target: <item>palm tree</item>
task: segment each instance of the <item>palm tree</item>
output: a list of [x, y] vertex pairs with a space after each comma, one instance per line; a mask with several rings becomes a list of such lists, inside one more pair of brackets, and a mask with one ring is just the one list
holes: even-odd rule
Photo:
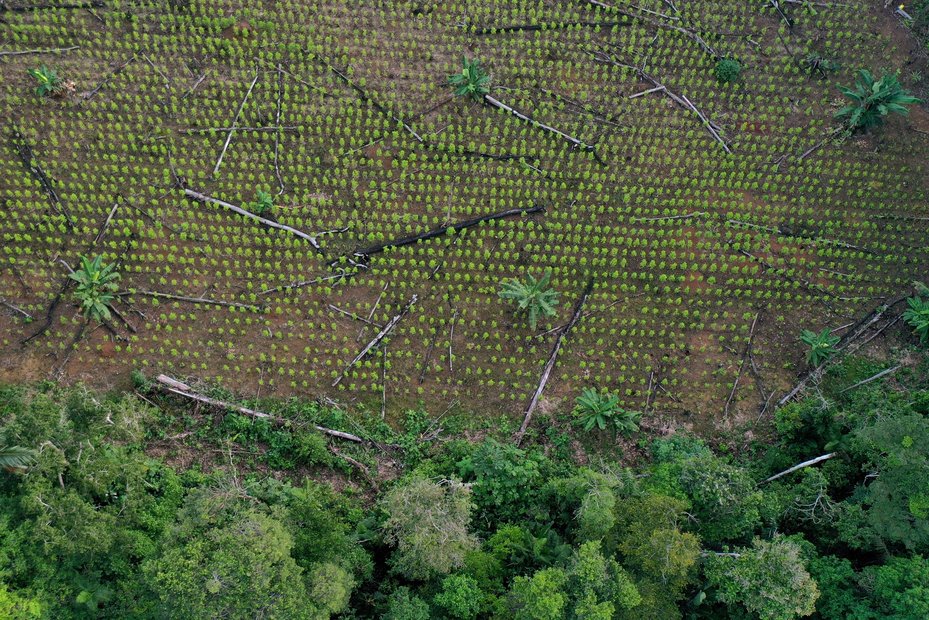
[[899, 82], [896, 74], [886, 74], [877, 80], [868, 70], [861, 69], [854, 88], [839, 87], [839, 90], [853, 102], [835, 113], [835, 118], [844, 119], [846, 127], [851, 131], [864, 130], [883, 123], [885, 117], [892, 112], [907, 116], [908, 111], [905, 105], [917, 103], [921, 101], [903, 89]]
[[499, 296], [504, 299], [514, 300], [517, 304], [518, 312], [527, 312], [531, 329], [535, 330], [539, 316], [551, 317], [556, 314], [555, 309], [558, 303], [558, 292], [549, 288], [551, 276], [550, 270], [538, 279], [531, 275], [527, 275], [525, 281], [520, 281], [514, 278], [504, 281]]
[[831, 331], [827, 328], [818, 333], [808, 330], [803, 330], [800, 337], [801, 341], [811, 347], [807, 353], [807, 360], [811, 367], [817, 367], [832, 357], [836, 352], [835, 345], [839, 344], [840, 338], [831, 334]]
[[542, 123], [503, 103], [490, 95], [490, 86], [491, 78], [481, 65], [479, 61], [462, 57], [462, 72], [448, 76], [448, 84], [454, 88], [455, 95], [469, 97], [478, 101], [482, 101], [492, 106], [505, 111], [539, 128], [559, 136], [577, 147], [587, 151], [594, 151], [594, 147], [559, 130]]
[[0, 468], [11, 470], [23, 469], [29, 465], [34, 457], [33, 451], [19, 446], [0, 446]]
[[908, 307], [903, 316], [904, 320], [912, 327], [920, 338], [920, 342], [924, 344], [929, 342], [929, 301], [923, 299], [919, 296], [915, 296], [907, 299]]
[[71, 273], [69, 277], [78, 283], [75, 296], [81, 304], [82, 310], [86, 317], [102, 322], [110, 318], [110, 306], [113, 300], [120, 274], [115, 271], [115, 264], [103, 264], [103, 257], [99, 255], [92, 259], [80, 255], [81, 264], [78, 270]]

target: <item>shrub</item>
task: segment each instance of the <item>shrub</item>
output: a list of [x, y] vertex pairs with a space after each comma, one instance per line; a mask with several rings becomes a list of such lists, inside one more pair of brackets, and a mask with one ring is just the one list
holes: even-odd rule
[[518, 312], [524, 312], [528, 314], [531, 329], [535, 330], [540, 315], [550, 317], [555, 315], [558, 302], [558, 292], [549, 288], [551, 271], [547, 271], [539, 280], [528, 274], [524, 282], [514, 279], [504, 281], [499, 296], [503, 299], [507, 299], [517, 302]]
[[733, 58], [721, 58], [715, 66], [714, 72], [718, 80], [725, 83], [735, 82], [739, 79], [742, 69], [740, 62]]
[[60, 94], [63, 90], [62, 81], [55, 71], [43, 65], [36, 69], [29, 69], [27, 73], [38, 82], [36, 93], [40, 96], [47, 96]]
[[853, 102], [835, 113], [835, 118], [843, 120], [847, 129], [851, 131], [865, 130], [883, 123], [885, 117], [892, 112], [907, 116], [908, 111], [905, 105], [919, 103], [919, 99], [906, 92], [899, 82], [896, 74], [885, 74], [878, 80], [867, 70], [861, 69], [854, 88], [839, 87], [840, 91]]
[[103, 264], [102, 256], [98, 255], [93, 260], [81, 255], [80, 259], [81, 263], [79, 269], [70, 274], [70, 278], [78, 283], [75, 293], [75, 298], [80, 302], [84, 315], [88, 318], [102, 322], [107, 320], [111, 317], [110, 308], [120, 275], [115, 270], [115, 264]]
[[836, 351], [835, 346], [841, 339], [837, 336], [832, 335], [830, 329], [825, 329], [818, 333], [808, 330], [803, 330], [800, 337], [801, 341], [808, 345], [810, 348], [807, 354], [807, 360], [810, 366], [817, 367], [834, 355]]

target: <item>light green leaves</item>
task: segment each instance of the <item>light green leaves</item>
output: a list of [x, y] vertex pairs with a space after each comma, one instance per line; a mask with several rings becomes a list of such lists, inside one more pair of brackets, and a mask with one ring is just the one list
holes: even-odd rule
[[453, 87], [456, 96], [467, 96], [479, 100], [489, 93], [490, 77], [481, 66], [479, 61], [462, 57], [462, 69], [460, 73], [449, 76], [448, 81], [449, 85]]
[[120, 275], [115, 270], [115, 264], [103, 264], [103, 257], [99, 255], [92, 259], [80, 255], [81, 264], [79, 269], [70, 274], [70, 278], [78, 283], [75, 295], [81, 306], [83, 314], [87, 317], [101, 322], [111, 319], [110, 306], [115, 297], [114, 295]]
[[530, 329], [535, 330], [540, 316], [550, 317], [555, 316], [558, 303], [558, 292], [549, 288], [551, 276], [551, 272], [547, 271], [539, 280], [531, 275], [527, 275], [525, 280], [510, 279], [503, 282], [499, 296], [503, 299], [515, 301], [519, 311], [528, 314]]
[[883, 123], [885, 117], [892, 112], [903, 115], [909, 113], [905, 105], [920, 103], [919, 99], [906, 92], [898, 81], [896, 74], [886, 74], [877, 80], [869, 70], [861, 69], [854, 88], [839, 87], [839, 90], [853, 102], [835, 113], [835, 118], [844, 120], [846, 127], [849, 131], [863, 130]]
[[825, 329], [818, 334], [810, 330], [803, 330], [800, 337], [801, 341], [808, 345], [810, 348], [807, 354], [807, 360], [811, 367], [817, 367], [832, 357], [836, 352], [835, 347], [841, 339], [837, 336], [832, 335], [830, 329]]

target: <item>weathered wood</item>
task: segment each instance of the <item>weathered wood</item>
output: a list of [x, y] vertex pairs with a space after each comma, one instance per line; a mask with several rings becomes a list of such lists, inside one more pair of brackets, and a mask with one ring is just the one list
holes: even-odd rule
[[590, 277], [581, 296], [576, 304], [572, 318], [558, 336], [542, 374], [537, 388], [525, 412], [523, 421], [515, 437], [515, 444], [519, 446], [525, 434], [542, 393], [549, 379], [564, 341], [567, 336], [581, 318], [584, 306], [594, 286], [594, 278]]
[[[219, 408], [232, 410], [254, 418], [265, 419], [279, 425], [287, 424], [288, 420], [226, 401], [215, 399], [196, 392], [189, 385], [160, 373], [155, 379], [160, 388], [172, 393]], [[357, 443], [364, 443], [363, 439], [356, 435], [316, 425], [311, 426], [316, 430], [324, 434]]]
[[184, 190], [185, 195], [199, 201], [212, 203], [227, 209], [245, 217], [255, 220], [265, 226], [287, 232], [308, 241], [320, 254], [324, 254], [315, 237], [289, 226], [264, 218], [232, 204], [186, 188]]
[[12, 304], [1, 298], [0, 299], [0, 305], [1, 305], [21, 315], [25, 318], [31, 321], [35, 318], [33, 316], [20, 308]]
[[[402, 247], [445, 235], [450, 228], [457, 232], [484, 222], [525, 214], [532, 214], [544, 211], [544, 207], [536, 205], [532, 207], [512, 209], [463, 221], [447, 226], [440, 226], [421, 234], [409, 236], [356, 250], [351, 255], [366, 259], [375, 254], [381, 253], [388, 248]], [[338, 260], [330, 262], [331, 265], [337, 264]]]
[[328, 307], [333, 310], [348, 317], [361, 322], [378, 328], [382, 328], [384, 326], [379, 325], [352, 312], [347, 311], [332, 304], [328, 304]]
[[488, 94], [485, 94], [483, 98], [487, 103], [511, 114], [518, 118], [544, 130], [559, 136], [582, 150], [589, 152], [593, 152], [595, 147], [584, 142], [557, 129], [542, 123], [505, 104]]
[[7, 12], [28, 12], [51, 9], [60, 10], [75, 10], [84, 9], [101, 8], [105, 6], [104, 0], [92, 0], [85, 3], [59, 4], [50, 4], [52, 3], [18, 6], [11, 6], [4, 2], [0, 2], [0, 13]]
[[11, 137], [11, 144], [25, 167], [29, 170], [48, 196], [52, 209], [65, 218], [68, 229], [73, 233], [75, 224], [74, 220], [62, 203], [56, 191], [50, 178], [35, 158], [30, 145], [18, 128], [13, 125]]
[[117, 293], [118, 296], [144, 295], [159, 298], [163, 298], [186, 302], [246, 309], [252, 310], [257, 312], [261, 310], [259, 306], [198, 297], [191, 297], [147, 290], [136, 290]]
[[285, 285], [263, 290], [257, 293], [259, 295], [264, 295], [276, 292], [300, 288], [325, 281], [344, 278], [345, 274], [340, 274], [303, 281], [293, 282]]
[[81, 102], [88, 100], [94, 96], [104, 86], [114, 77], [120, 73], [131, 63], [135, 60], [137, 54], [133, 54], [126, 62], [120, 65], [109, 74], [93, 89], [82, 96]]
[[758, 484], [764, 484], [780, 478], [796, 471], [819, 463], [835, 457], [838, 453], [836, 452], [831, 452], [803, 462], [793, 466], [762, 481]]
[[227, 134], [226, 140], [217, 160], [213, 170], [214, 177], [218, 172], [225, 154], [231, 141], [234, 132], [238, 123], [238, 120], [245, 105], [253, 89], [259, 78], [260, 73], [256, 72], [256, 76], [251, 83], [245, 95], [241, 101], [235, 115], [230, 129]]
[[695, 217], [699, 217], [707, 215], [707, 212], [693, 212], [688, 214], [673, 216], [649, 217], [634, 218], [630, 221], [654, 221], [687, 219]]
[[342, 380], [347, 372], [357, 363], [361, 360], [386, 337], [409, 311], [412, 306], [417, 302], [418, 297], [414, 294], [408, 303], [403, 307], [401, 311], [392, 318], [384, 327], [356, 356], [342, 371], [332, 384], [333, 387], [337, 386]]
[[0, 51], [0, 56], [13, 56], [34, 54], [55, 53], [62, 53], [79, 49], [80, 46], [75, 45], [75, 46], [60, 48], [53, 48], [35, 49], [15, 51]]
[[[582, 0], [590, 4], [610, 11], [614, 11], [631, 19], [642, 21], [657, 28], [662, 28], [672, 30], [682, 34], [697, 43], [704, 51], [715, 59], [720, 58], [720, 54], [712, 47], [696, 32], [690, 29], [672, 24], [665, 23], [659, 20], [622, 9], [614, 5], [607, 4], [598, 0]], [[671, 20], [675, 20], [676, 18], [642, 8], [634, 7], [638, 10], [650, 13], [663, 18]]]
[[102, 226], [95, 237], [91, 245], [94, 246], [98, 243], [105, 233], [109, 226], [112, 220], [119, 205], [118, 200], [113, 206]]
[[897, 365], [884, 370], [839, 391], [838, 394], [841, 394], [867, 384], [891, 374], [900, 369], [903, 365]]
[[761, 312], [757, 311], [755, 316], [751, 325], [748, 340], [743, 353], [737, 375], [735, 379], [730, 393], [724, 407], [724, 418], [728, 419], [729, 411], [731, 403], [735, 396], [747, 360], [751, 352], [756, 328]]
[[609, 21], [605, 22], [591, 21], [575, 21], [573, 22], [562, 22], [547, 24], [529, 24], [500, 26], [496, 27], [490, 26], [477, 28], [472, 33], [476, 35], [488, 35], [517, 32], [538, 31], [544, 31], [558, 29], [581, 27], [596, 27], [611, 28], [617, 26], [626, 26], [631, 25], [631, 21]]

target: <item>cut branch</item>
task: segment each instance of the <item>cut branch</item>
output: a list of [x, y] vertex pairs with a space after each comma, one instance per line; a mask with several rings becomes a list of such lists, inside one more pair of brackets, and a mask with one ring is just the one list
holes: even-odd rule
[[14, 126], [12, 130], [11, 144], [25, 167], [31, 172], [49, 198], [52, 207], [57, 213], [65, 218], [68, 228], [73, 232], [75, 224], [73, 219], [62, 203], [53, 185], [51, 180], [42, 167], [34, 157], [31, 147], [18, 128]]
[[34, 320], [33, 316], [20, 308], [12, 304], [1, 298], [0, 299], [0, 304], [9, 309], [21, 315], [26, 319], [30, 321]]
[[[532, 207], [512, 209], [463, 221], [447, 226], [441, 226], [424, 233], [393, 240], [357, 250], [351, 255], [366, 259], [375, 254], [381, 253], [386, 249], [406, 246], [445, 235], [450, 228], [457, 232], [484, 222], [525, 214], [532, 214], [544, 211], [544, 207], [536, 205]], [[333, 266], [338, 260], [329, 263]]]
[[156, 291], [142, 290], [118, 292], [118, 296], [144, 295], [159, 298], [163, 298], [193, 303], [197, 303], [227, 307], [246, 309], [258, 312], [262, 309], [259, 306], [199, 297], [192, 297], [170, 294]]
[[299, 237], [307, 241], [322, 255], [323, 251], [314, 237], [292, 227], [261, 217], [242, 208], [229, 203], [186, 188], [184, 190], [185, 195], [199, 201], [212, 203], [232, 211], [245, 217], [253, 219], [268, 227], [284, 231]]
[[16, 51], [0, 51], [0, 56], [11, 56], [35, 54], [54, 53], [62, 53], [79, 49], [80, 46], [69, 46], [71, 47], [59, 48], [35, 49]]
[[838, 452], [831, 452], [803, 462], [793, 466], [788, 469], [778, 473], [762, 481], [760, 484], [764, 484], [772, 481], [804, 468], [814, 465], [832, 458], [836, 456]]
[[97, 86], [82, 97], [82, 101], [88, 100], [94, 96], [105, 85], [114, 77], [120, 73], [131, 63], [135, 60], [136, 56], [134, 53], [132, 57], [124, 63], [120, 65], [102, 80]]
[[91, 0], [90, 2], [84, 3], [62, 4], [39, 4], [23, 6], [9, 6], [4, 2], [0, 2], [0, 13], [7, 12], [28, 12], [51, 9], [60, 10], [77, 10], [84, 9], [101, 8], [105, 6], [104, 0]]
[[839, 391], [838, 394], [841, 394], [867, 384], [891, 374], [900, 369], [903, 365], [898, 365], [884, 370]]
[[239, 117], [254, 87], [258, 80], [260, 73], [256, 73], [255, 77], [251, 83], [245, 95], [241, 101], [233, 120], [232, 125], [229, 130], [223, 147], [216, 162], [213, 172], [214, 177], [218, 172], [225, 154], [231, 141], [233, 134], [237, 127]]
[[735, 379], [730, 393], [724, 408], [724, 418], [728, 419], [730, 406], [734, 398], [747, 361], [751, 353], [756, 328], [761, 312], [757, 311], [750, 328], [749, 337], [742, 356], [737, 375]]
[[[207, 404], [224, 409], [232, 410], [254, 418], [265, 419], [279, 425], [287, 424], [288, 420], [236, 404], [212, 398], [196, 392], [188, 385], [165, 375], [160, 374], [155, 379], [161, 389], [195, 401]], [[314, 429], [324, 434], [357, 443], [364, 443], [363, 439], [356, 435], [316, 425], [312, 425]]]
[[564, 22], [545, 24], [532, 24], [514, 25], [494, 27], [480, 27], [473, 31], [473, 34], [480, 35], [490, 35], [516, 32], [539, 31], [544, 31], [558, 29], [585, 27], [596, 27], [611, 28], [617, 26], [627, 26], [632, 23], [629, 21], [610, 21], [606, 22], [590, 21], [575, 21], [573, 22]]
[[581, 296], [575, 306], [574, 312], [571, 320], [559, 334], [542, 374], [537, 388], [525, 412], [523, 421], [515, 437], [515, 444], [519, 446], [526, 432], [535, 409], [556, 362], [559, 353], [566, 337], [581, 318], [584, 306], [593, 289], [594, 283], [594, 278], [590, 277]]
[[342, 380], [347, 372], [357, 363], [361, 360], [373, 349], [381, 343], [384, 339], [394, 328], [416, 302], [418, 297], [414, 294], [409, 301], [398, 314], [393, 317], [384, 327], [356, 356], [342, 371], [332, 384], [333, 387], [337, 386]]
[[314, 284], [335, 279], [340, 279], [346, 276], [344, 274], [340, 274], [303, 281], [293, 282], [286, 285], [276, 287], [264, 290], [256, 294], [260, 295], [264, 295], [276, 292], [295, 289], [305, 287]]
[[488, 94], [485, 94], [483, 98], [487, 103], [491, 105], [507, 112], [539, 128], [554, 134], [566, 140], [577, 147], [588, 152], [593, 152], [595, 147], [584, 142], [559, 130], [544, 124], [501, 102]]

